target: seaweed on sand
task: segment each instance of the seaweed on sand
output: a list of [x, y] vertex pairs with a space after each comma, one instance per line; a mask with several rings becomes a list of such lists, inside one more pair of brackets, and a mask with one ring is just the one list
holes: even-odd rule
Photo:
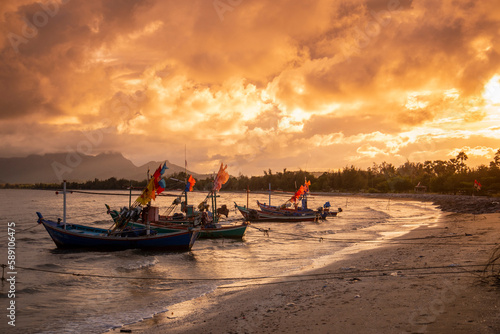
[[497, 246], [493, 251], [493, 252], [488, 261], [484, 269], [483, 273], [485, 274], [486, 278], [490, 278], [494, 280], [493, 284], [500, 286], [500, 246]]

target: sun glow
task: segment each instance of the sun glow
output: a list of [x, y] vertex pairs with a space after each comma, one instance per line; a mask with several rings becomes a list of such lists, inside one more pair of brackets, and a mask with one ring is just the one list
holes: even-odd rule
[[483, 98], [490, 104], [500, 104], [500, 75], [496, 74], [492, 77], [492, 78], [485, 86], [483, 94]]
[[431, 94], [427, 91], [423, 92], [413, 92], [408, 94], [407, 99], [405, 106], [407, 109], [412, 110], [422, 109], [426, 107], [429, 103], [428, 101], [424, 101], [423, 98]]

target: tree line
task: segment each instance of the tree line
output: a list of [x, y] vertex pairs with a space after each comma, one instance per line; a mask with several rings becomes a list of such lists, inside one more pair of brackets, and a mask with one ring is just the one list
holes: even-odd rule
[[[482, 165], [475, 168], [468, 167], [466, 163], [468, 157], [464, 152], [460, 152], [456, 157], [448, 160], [439, 160], [420, 162], [406, 162], [398, 167], [386, 162], [375, 164], [366, 169], [361, 169], [351, 165], [337, 171], [325, 172], [319, 175], [310, 173], [306, 171], [289, 171], [285, 169], [281, 172], [263, 171], [264, 176], [255, 176], [249, 177], [241, 175], [237, 177], [232, 176], [221, 190], [242, 191], [248, 188], [253, 191], [268, 191], [270, 183], [273, 190], [296, 191], [306, 180], [311, 182], [310, 190], [318, 192], [357, 192], [380, 193], [427, 192], [453, 194], [469, 194], [473, 192], [478, 195], [500, 195], [500, 148], [488, 166]], [[197, 181], [195, 188], [201, 190], [210, 190], [211, 180]], [[475, 180], [480, 187], [474, 187]]]
[[[473, 168], [468, 167], [466, 163], [468, 157], [464, 152], [460, 152], [456, 157], [449, 160], [439, 160], [420, 162], [406, 162], [398, 167], [386, 162], [378, 164], [374, 163], [371, 167], [364, 169], [357, 168], [353, 165], [345, 167], [337, 171], [331, 171], [320, 174], [314, 174], [303, 170], [274, 172], [270, 169], [266, 171], [260, 176], [231, 176], [226, 184], [222, 186], [222, 191], [243, 191], [247, 189], [254, 191], [268, 191], [270, 183], [273, 190], [279, 190], [292, 192], [297, 190], [306, 180], [311, 182], [310, 190], [314, 192], [351, 192], [390, 193], [423, 191], [435, 193], [460, 194], [470, 194], [474, 191], [478, 195], [500, 195], [500, 148], [488, 166], [484, 165]], [[113, 177], [106, 180], [94, 180], [81, 183], [71, 181], [67, 185], [67, 189], [87, 189], [94, 190], [127, 189], [131, 186], [140, 190], [147, 185], [147, 181], [132, 181]], [[185, 172], [179, 172], [166, 178], [167, 190], [183, 190], [186, 177]], [[61, 184], [38, 183], [26, 185], [16, 185], [2, 184], [0, 188], [61, 189]], [[193, 190], [210, 191], [213, 184], [213, 179], [208, 178], [203, 180], [197, 180]], [[480, 189], [474, 187], [475, 181], [481, 185]]]

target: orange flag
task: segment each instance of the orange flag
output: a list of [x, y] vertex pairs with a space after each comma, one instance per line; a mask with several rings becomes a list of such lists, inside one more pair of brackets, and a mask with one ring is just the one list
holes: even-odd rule
[[193, 178], [191, 174], [186, 185], [185, 191], [188, 192], [188, 191], [192, 191], [194, 186], [196, 182], [194, 178]]
[[305, 193], [309, 192], [309, 187], [311, 183], [310, 181], [306, 181], [304, 185], [304, 192], [307, 192]]
[[218, 173], [214, 181], [214, 183], [213, 190], [216, 191], [220, 190], [222, 185], [226, 183], [227, 182], [229, 178], [229, 174], [225, 171], [227, 168], [227, 164], [224, 168], [224, 166], [222, 162]]
[[301, 197], [300, 196], [304, 193], [304, 186], [301, 186], [298, 190], [290, 200], [292, 202], [296, 202], [297, 199]]

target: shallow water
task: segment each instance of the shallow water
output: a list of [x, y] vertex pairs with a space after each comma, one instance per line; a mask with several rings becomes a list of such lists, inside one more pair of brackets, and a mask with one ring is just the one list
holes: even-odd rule
[[[323, 265], [326, 259], [351, 246], [353, 240], [373, 240], [435, 221], [440, 215], [439, 211], [427, 203], [413, 201], [334, 196], [311, 196], [309, 206], [314, 209], [329, 200], [334, 208], [342, 207], [344, 212], [321, 223], [268, 223], [252, 224], [253, 228], [248, 228], [243, 241], [228, 240], [197, 240], [192, 250], [184, 253], [148, 252], [133, 250], [110, 252], [70, 251], [58, 250], [43, 227], [37, 224], [35, 212], [40, 211], [47, 218], [62, 217], [62, 195], [57, 195], [52, 191], [20, 190], [0, 190], [0, 198], [5, 205], [0, 214], [0, 263], [7, 263], [7, 224], [14, 221], [16, 232], [16, 271], [15, 298], [8, 298], [10, 285], [4, 280], [1, 285], [0, 305], [3, 313], [0, 323], [0, 333], [102, 333], [112, 328], [136, 322], [167, 310], [169, 305], [193, 298], [213, 290], [218, 286], [254, 277], [266, 277], [286, 274], [310, 268], [313, 263]], [[109, 204], [114, 209], [128, 204], [128, 197], [74, 193], [67, 196], [67, 220], [71, 223], [109, 227], [111, 222], [103, 203]], [[218, 205], [225, 204], [231, 209], [228, 221], [239, 219], [241, 215], [233, 209], [235, 201], [246, 206], [246, 193], [227, 193], [223, 191], [217, 201]], [[11, 300], [15, 300], [15, 328], [8, 325], [7, 308]], [[268, 194], [250, 194], [250, 207], [256, 207], [256, 200], [268, 202]], [[197, 204], [206, 197], [206, 193], [189, 193], [190, 203]], [[159, 197], [154, 204], [166, 209], [174, 197]], [[280, 204], [292, 195], [273, 196], [272, 204]], [[270, 229], [268, 237], [256, 228]]]

